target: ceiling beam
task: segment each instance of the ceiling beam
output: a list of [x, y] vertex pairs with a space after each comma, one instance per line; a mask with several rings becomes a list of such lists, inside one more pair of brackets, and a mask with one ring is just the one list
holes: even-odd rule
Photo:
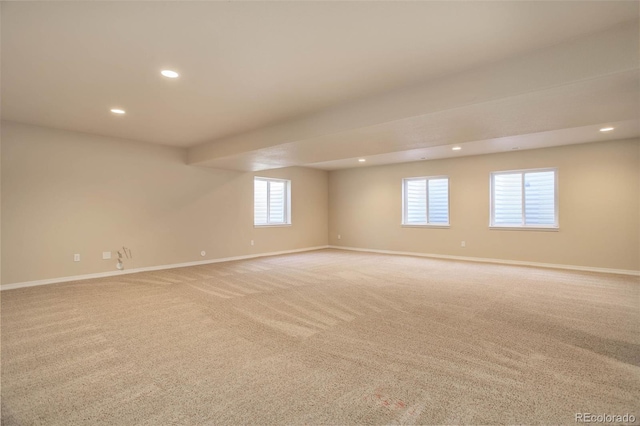
[[[509, 118], [509, 110], [516, 106], [530, 112], [553, 104], [554, 96], [564, 94], [569, 109], [571, 97], [585, 101], [596, 93], [606, 97], [607, 86], [626, 85], [632, 88], [637, 86], [638, 56], [638, 21], [633, 21], [609, 30], [466, 71], [433, 79], [423, 84], [373, 96], [268, 127], [198, 145], [188, 150], [188, 162], [195, 165], [250, 170], [290, 166], [338, 159], [335, 155], [349, 155], [348, 151], [340, 154], [335, 150], [320, 149], [309, 158], [286, 154], [311, 143], [337, 144], [342, 139], [352, 139], [356, 148], [359, 135], [368, 138], [359, 148], [375, 147], [376, 127], [383, 125], [386, 131], [418, 125], [422, 130], [434, 128], [434, 122], [445, 117], [449, 122], [441, 130], [449, 140], [456, 140], [451, 134], [465, 129], [455, 125], [457, 119], [475, 116], [481, 118], [484, 110], [490, 107]], [[379, 148], [370, 151], [375, 154], [432, 145], [439, 142], [418, 137], [411, 141], [412, 132], [403, 132], [402, 142], [395, 147], [381, 143]], [[488, 129], [483, 133], [456, 136], [462, 142], [474, 137], [485, 139], [510, 136], [497, 130]], [[527, 128], [528, 133], [554, 130], [553, 120], [545, 119], [537, 128]], [[586, 125], [602, 112], [598, 110], [571, 124], [575, 127]], [[621, 99], [610, 111], [630, 105], [631, 99]], [[629, 118], [618, 115], [611, 120], [625, 120]], [[626, 115], [634, 110], [626, 108]], [[515, 133], [522, 131], [514, 126]]]

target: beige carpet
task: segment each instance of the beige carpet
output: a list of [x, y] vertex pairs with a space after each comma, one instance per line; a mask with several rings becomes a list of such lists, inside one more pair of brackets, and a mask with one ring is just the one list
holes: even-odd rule
[[313, 252], [4, 291], [1, 298], [2, 418], [3, 425], [268, 424], [475, 424], [517, 423], [574, 424], [575, 412], [640, 415], [640, 287], [639, 278], [327, 250]]

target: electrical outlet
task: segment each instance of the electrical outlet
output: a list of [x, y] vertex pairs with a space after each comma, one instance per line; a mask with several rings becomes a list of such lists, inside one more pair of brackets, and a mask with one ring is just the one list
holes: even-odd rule
[[203, 258], [206, 254], [206, 253], [204, 250], [200, 252], [200, 254]]
[[105, 260], [111, 259], [111, 252], [109, 251], [105, 252], [103, 252], [102, 255], [102, 259]]
[[341, 235], [339, 233], [337, 237], [339, 241], [341, 239]]
[[74, 254], [74, 262], [79, 262], [80, 260], [80, 254]]
[[461, 241], [461, 247], [466, 247], [466, 242], [465, 241]]
[[254, 240], [251, 240], [250, 243], [251, 246], [254, 246]]

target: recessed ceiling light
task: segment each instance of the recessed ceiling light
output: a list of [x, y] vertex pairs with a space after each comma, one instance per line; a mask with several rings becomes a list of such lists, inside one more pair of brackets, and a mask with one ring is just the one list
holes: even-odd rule
[[512, 147], [511, 150], [519, 150], [519, 147]]
[[461, 150], [462, 148], [458, 146], [454, 147], [453, 146], [452, 150], [457, 151]]
[[170, 78], [176, 78], [180, 75], [178, 73], [172, 70], [162, 70], [161, 73], [164, 76]]
[[358, 161], [362, 163], [367, 161], [365, 160], [367, 159], [360, 158], [362, 159], [358, 159]]
[[126, 113], [125, 112], [125, 111], [121, 109], [115, 108], [114, 108], [110, 110], [112, 113], [121, 115]]
[[426, 157], [421, 157], [421, 160], [425, 160], [428, 158]]
[[614, 130], [614, 128], [612, 127], [605, 127], [600, 129], [600, 132], [608, 132]]

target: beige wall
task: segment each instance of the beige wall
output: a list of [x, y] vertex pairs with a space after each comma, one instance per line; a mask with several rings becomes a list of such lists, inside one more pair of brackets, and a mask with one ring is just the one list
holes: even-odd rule
[[[123, 245], [131, 248], [135, 258], [125, 264], [130, 269], [326, 245], [536, 262], [631, 270], [640, 270], [640, 140], [607, 142], [498, 154], [326, 172], [303, 168], [291, 168], [252, 173], [246, 173], [186, 166], [184, 150], [77, 133], [2, 122], [1, 186], [2, 190], [1, 226], [2, 284], [6, 284], [116, 270], [114, 260], [101, 260], [102, 251], [115, 251]], [[489, 172], [539, 167], [559, 167], [560, 232], [489, 230]], [[405, 176], [449, 175], [451, 190], [451, 227], [447, 229], [401, 228], [401, 179]], [[256, 175], [292, 179], [292, 227], [254, 228], [252, 221], [252, 177]], [[81, 253], [81, 262], [73, 262], [73, 253]], [[459, 247], [462, 240], [466, 241], [466, 248]]]
[[[329, 243], [340, 246], [434, 254], [631, 270], [640, 270], [640, 140], [632, 140], [594, 143], [488, 155], [418, 162], [376, 167], [366, 167], [329, 172]], [[535, 168], [557, 167], [559, 179], [559, 232], [500, 230], [489, 230], [489, 175], [492, 171]], [[406, 176], [448, 175], [450, 179], [450, 229], [401, 228], [401, 180]], [[461, 247], [462, 240], [466, 241], [466, 248]]]
[[[132, 250], [134, 259], [125, 263], [127, 269], [327, 245], [328, 172], [302, 168], [289, 168], [256, 173], [246, 173], [202, 168], [186, 165], [186, 150], [4, 122], [2, 126], [2, 223], [2, 283], [6, 284], [115, 270], [115, 260], [101, 260], [102, 251], [114, 251], [124, 245]], [[292, 179], [292, 226], [256, 230], [253, 225], [253, 178], [256, 175]], [[73, 262], [73, 253], [81, 253], [81, 262]], [[207, 252], [205, 257], [200, 256], [201, 249]], [[252, 238], [256, 246], [249, 245]]]

